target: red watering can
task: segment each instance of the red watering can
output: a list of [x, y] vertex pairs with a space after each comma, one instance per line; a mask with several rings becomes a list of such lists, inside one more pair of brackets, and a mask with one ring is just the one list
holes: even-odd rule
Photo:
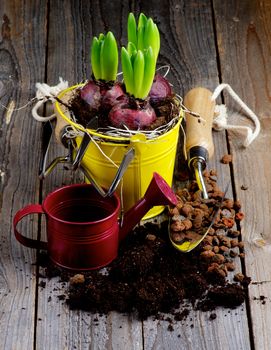
[[[14, 231], [16, 239], [25, 246], [32, 248], [47, 250], [50, 258], [55, 264], [64, 268], [72, 270], [81, 271], [100, 268], [107, 265], [117, 257], [119, 243], [127, 234], [153, 206], [162, 205], [177, 205], [177, 200], [175, 195], [169, 186], [159, 174], [155, 172], [143, 198], [136, 203], [125, 215], [122, 225], [119, 224], [120, 199], [115, 193], [110, 197], [102, 197], [91, 184], [75, 184], [63, 187], [49, 194], [45, 199], [42, 205], [36, 204], [31, 204], [18, 211], [14, 218]], [[23, 217], [35, 213], [45, 214], [47, 226], [47, 242], [40, 242], [34, 239], [27, 238], [18, 231], [17, 226]]]

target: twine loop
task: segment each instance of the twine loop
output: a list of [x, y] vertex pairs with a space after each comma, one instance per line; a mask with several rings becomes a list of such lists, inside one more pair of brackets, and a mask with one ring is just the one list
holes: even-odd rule
[[224, 84], [217, 85], [217, 88], [215, 89], [211, 98], [212, 100], [216, 100], [220, 93], [225, 89], [229, 94], [240, 106], [246, 113], [249, 118], [254, 122], [255, 127], [254, 132], [251, 127], [242, 125], [236, 125], [228, 124], [228, 115], [226, 106], [222, 104], [220, 105], [216, 105], [215, 110], [215, 114], [213, 122], [213, 128], [218, 131], [225, 130], [232, 130], [243, 131], [247, 134], [243, 142], [243, 146], [247, 147], [255, 140], [258, 135], [260, 131], [260, 124], [259, 120], [257, 116], [241, 99], [231, 87], [229, 84]]
[[39, 115], [38, 110], [38, 109], [48, 101], [52, 102], [53, 104], [55, 101], [55, 97], [63, 90], [68, 88], [68, 82], [63, 80], [62, 77], [59, 77], [59, 82], [57, 85], [53, 86], [49, 86], [48, 84], [44, 83], [37, 82], [36, 85], [37, 90], [36, 93], [36, 98], [37, 102], [36, 103], [32, 109], [32, 116], [38, 121], [44, 122], [52, 119], [56, 117], [55, 112], [50, 115], [46, 117]]

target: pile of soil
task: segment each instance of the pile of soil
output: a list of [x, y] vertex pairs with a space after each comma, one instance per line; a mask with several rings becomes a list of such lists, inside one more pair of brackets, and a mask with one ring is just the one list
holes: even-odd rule
[[[149, 223], [135, 228], [120, 245], [118, 258], [104, 269], [72, 275], [49, 264], [46, 271], [49, 277], [59, 274], [65, 279], [69, 279], [68, 296], [66, 301], [71, 309], [79, 309], [106, 314], [113, 310], [122, 313], [135, 313], [140, 320], [145, 319], [150, 316], [161, 319], [164, 313], [170, 313], [177, 321], [185, 318], [189, 312], [187, 307], [188, 303], [192, 308], [204, 311], [214, 310], [218, 307], [234, 308], [242, 304], [245, 300], [247, 287], [251, 279], [241, 273], [231, 272], [235, 270], [234, 259], [239, 257], [244, 258], [243, 244], [240, 240], [240, 231], [224, 226], [217, 219], [213, 228], [201, 244], [190, 253], [182, 254], [173, 247], [168, 236], [168, 220], [161, 224]], [[185, 190], [192, 196], [198, 190], [193, 182], [190, 187]], [[229, 282], [228, 276], [235, 273], [234, 282]], [[217, 205], [219, 199], [213, 198], [212, 205]], [[215, 319], [214, 312], [211, 319]]]

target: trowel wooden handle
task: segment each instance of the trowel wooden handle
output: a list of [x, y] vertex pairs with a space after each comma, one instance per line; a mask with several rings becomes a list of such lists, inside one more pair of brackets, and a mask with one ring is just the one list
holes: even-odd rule
[[184, 99], [184, 106], [192, 112], [198, 113], [203, 120], [199, 122], [198, 118], [186, 112], [186, 146], [187, 154], [194, 147], [200, 146], [206, 149], [208, 153], [208, 157], [211, 158], [214, 152], [214, 147], [212, 137], [212, 125], [214, 114], [215, 105], [215, 101], [211, 100], [212, 93], [207, 89], [202, 87], [198, 87], [193, 89], [188, 92]]

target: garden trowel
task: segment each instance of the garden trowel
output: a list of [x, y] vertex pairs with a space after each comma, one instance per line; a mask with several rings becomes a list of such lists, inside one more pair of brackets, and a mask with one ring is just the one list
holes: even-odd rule
[[[184, 105], [186, 109], [186, 141], [185, 143], [188, 163], [189, 167], [194, 173], [199, 188], [202, 192], [202, 198], [207, 199], [208, 195], [202, 174], [207, 165], [208, 159], [214, 154], [214, 147], [212, 137], [212, 123], [214, 114], [215, 102], [211, 100], [212, 93], [207, 88], [197, 87], [188, 92], [184, 99]], [[169, 237], [172, 244], [175, 248], [184, 253], [189, 252], [199, 245], [199, 244], [208, 233], [213, 224], [219, 210], [218, 208], [209, 227], [201, 237], [195, 236], [195, 239], [185, 239], [181, 242], [175, 242], [171, 236], [171, 218], [169, 221]]]
[[[212, 93], [207, 88], [197, 87], [188, 92], [184, 99], [184, 105], [188, 110], [185, 115], [186, 119], [186, 149], [188, 164], [189, 168], [193, 171], [199, 188], [202, 192], [203, 198], [207, 199], [208, 196], [202, 173], [206, 167], [209, 158], [211, 158], [214, 152], [214, 147], [212, 137], [212, 124], [214, 115], [215, 101], [211, 100]], [[188, 112], [191, 111], [191, 114]]]

